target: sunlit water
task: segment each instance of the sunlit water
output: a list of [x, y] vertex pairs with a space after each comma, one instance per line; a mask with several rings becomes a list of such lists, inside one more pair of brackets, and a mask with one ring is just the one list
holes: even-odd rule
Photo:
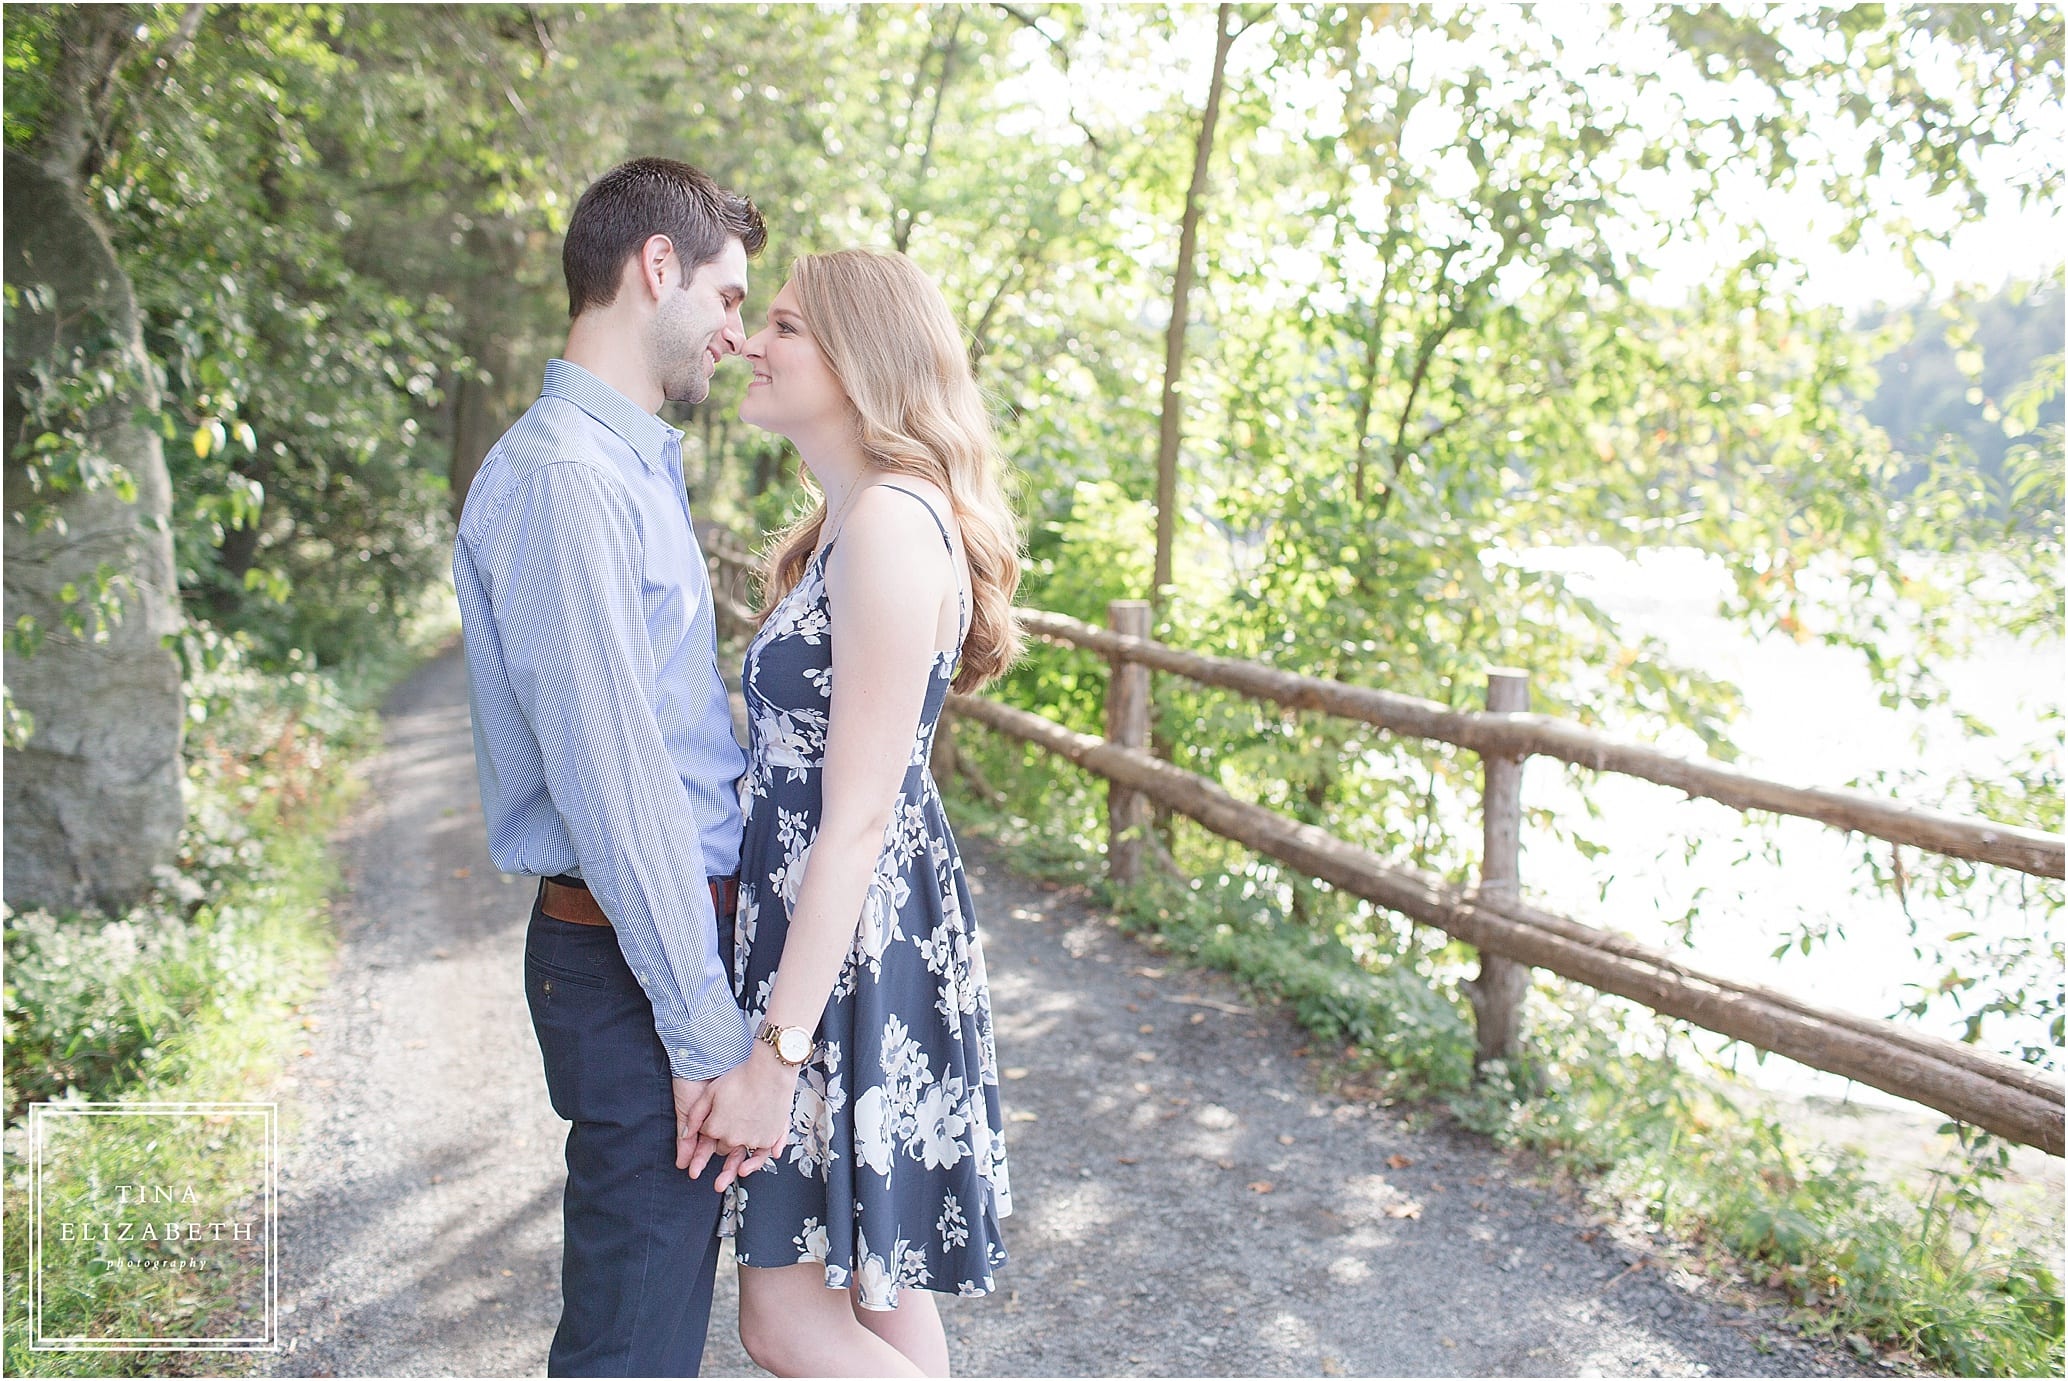
[[[2010, 900], [1973, 917], [1912, 893], [1909, 918], [1895, 898], [1866, 890], [1858, 861], [1867, 846], [1886, 860], [1889, 848], [1806, 820], [1750, 827], [1736, 810], [1616, 774], [1580, 773], [1577, 787], [1557, 763], [1539, 760], [1525, 772], [1525, 807], [1577, 814], [1580, 785], [1602, 813], [1584, 832], [1610, 851], [1591, 861], [1541, 828], [1525, 830], [1522, 870], [1526, 885], [1544, 903], [1587, 922], [1613, 926], [1685, 956], [1691, 967], [1774, 987], [1822, 1005], [1887, 1017], [1941, 971], [1913, 951], [1955, 930], [2046, 926], [2042, 909]], [[1743, 770], [1793, 785], [1839, 787], [1882, 770], [1917, 768], [1936, 784], [1964, 770], [1988, 773], [2016, 746], [2040, 740], [2039, 714], [2063, 694], [2063, 646], [2058, 636], [2023, 645], [1999, 638], [1941, 672], [1956, 706], [1998, 729], [1996, 740], [1967, 738], [1948, 713], [1885, 708], [1857, 654], [1778, 636], [1756, 639], [1715, 613], [1727, 579], [1720, 562], [1695, 551], [1653, 551], [1633, 559], [1599, 548], [1529, 552], [1527, 565], [1558, 570], [1635, 631], [1657, 636], [1676, 660], [1738, 685], [1746, 710], [1732, 730]], [[1757, 1085], [1780, 1093], [1841, 1095], [1868, 1102], [1898, 1100], [1774, 1057], [1757, 1067], [1747, 1055], [1736, 1063]], [[1993, 1018], [1984, 1029], [1984, 1044], [2003, 1051], [2047, 1039], [2038, 1019]], [[1957, 1038], [1965, 1016], [1953, 1001], [1941, 999], [1918, 1025]], [[1786, 939], [1829, 921], [1841, 931], [1803, 953], [1773, 956]], [[1698, 903], [1689, 947], [1671, 924]], [[1780, 853], [1778, 865], [1765, 856], [1768, 840]], [[1691, 859], [1685, 849], [1691, 837], [1703, 845]]]

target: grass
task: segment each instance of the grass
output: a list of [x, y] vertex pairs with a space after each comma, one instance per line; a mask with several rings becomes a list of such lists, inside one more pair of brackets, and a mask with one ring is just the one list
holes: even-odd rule
[[[264, 1330], [264, 1123], [255, 1119], [139, 1111], [121, 1118], [45, 1116], [42, 1257], [42, 1337], [142, 1338], [260, 1337]], [[211, 1372], [228, 1355], [29, 1350], [28, 1290], [14, 1284], [7, 1335], [7, 1369], [14, 1375], [135, 1375], [187, 1369], [181, 1363], [207, 1356]], [[10, 1184], [9, 1261], [22, 1262], [27, 1253], [26, 1185]], [[160, 1238], [168, 1226], [196, 1241], [111, 1241], [115, 1230]], [[108, 1236], [68, 1241], [64, 1228]]]
[[1685, 1030], [1639, 1009], [1552, 979], [1532, 993], [1530, 1069], [1503, 1072], [1448, 1104], [1461, 1120], [1501, 1141], [1541, 1153], [1583, 1185], [1596, 1204], [1689, 1249], [1721, 1281], [1778, 1291], [1795, 1306], [1798, 1327], [1843, 1341], [1865, 1356], [1875, 1343], [1901, 1348], [1930, 1366], [1963, 1376], [2059, 1375], [2062, 1367], [2062, 1291], [2054, 1264], [2038, 1251], [1997, 1240], [1993, 1197], [2008, 1148], [1967, 1128], [1921, 1197], [1890, 1183], [1856, 1150], [1811, 1142], [1756, 1105], [1751, 1089], [1724, 1070], [1690, 1062]]
[[[154, 893], [118, 917], [29, 911], [8, 918], [4, 1268], [4, 1371], [15, 1376], [237, 1375], [251, 1366], [252, 1353], [32, 1350], [29, 1275], [30, 1233], [29, 1104], [263, 1102], [306, 1034], [303, 1005], [324, 986], [334, 951], [329, 899], [339, 877], [327, 841], [361, 790], [349, 764], [375, 746], [378, 729], [371, 709], [448, 630], [431, 620], [379, 659], [335, 675], [290, 666], [262, 673], [235, 643], [202, 631], [189, 640], [188, 818], [178, 862]], [[53, 1119], [44, 1154], [43, 1336], [84, 1337], [225, 1337], [263, 1331], [262, 1142], [251, 1119]], [[229, 1240], [62, 1242], [62, 1223], [160, 1222], [259, 1223], [253, 1242]], [[125, 1206], [123, 1186], [153, 1185], [172, 1203]]]
[[1344, 1048], [1331, 1067], [1344, 1092], [1442, 1110], [1502, 1144], [1533, 1152], [1610, 1217], [1676, 1244], [1721, 1281], [1784, 1296], [1798, 1327], [1872, 1355], [1877, 1345], [1904, 1350], [1929, 1367], [1974, 1377], [2063, 1374], [2063, 1297], [2054, 1254], [2007, 1242], [1996, 1229], [1993, 1193], [2008, 1149], [1969, 1128], [1921, 1195], [1888, 1183], [1854, 1151], [1809, 1143], [1765, 1110], [1730, 1070], [1693, 1060], [1688, 1027], [1541, 972], [1528, 998], [1528, 1053], [1512, 1068], [1494, 1066], [1472, 1079], [1473, 1019], [1458, 983], [1473, 967], [1462, 945], [1425, 942], [1343, 904], [1307, 908], [1312, 919], [1301, 925], [1224, 841], [1179, 835], [1181, 858], [1217, 860], [1188, 880], [1154, 869], [1139, 884], [1117, 888], [1103, 877], [1103, 787], [1079, 771], [963, 727], [962, 749], [995, 788], [990, 800], [963, 790], [952, 808], [959, 826], [992, 837], [1018, 872], [1084, 886], [1121, 924], [1164, 952], [1233, 974], [1258, 995], [1283, 1002], [1316, 1037]]
[[[251, 874], [186, 916], [143, 908], [117, 919], [17, 916], [8, 936], [10, 1014], [5, 1253], [9, 1303], [5, 1320], [5, 1366], [11, 1375], [147, 1375], [194, 1364], [214, 1372], [231, 1358], [225, 1353], [31, 1352], [27, 1284], [30, 1179], [24, 1113], [26, 1102], [243, 1102], [262, 1098], [302, 1035], [301, 1004], [322, 987], [332, 950], [328, 895], [337, 878], [323, 841], [355, 792], [341, 773], [286, 810], [262, 809], [250, 839], [258, 856]], [[43, 1285], [45, 1336], [220, 1336], [251, 1331], [255, 1294], [252, 1258], [234, 1247], [108, 1243], [96, 1250], [45, 1251]], [[262, 1212], [250, 1199], [255, 1173], [251, 1140], [214, 1126], [205, 1137], [188, 1136], [186, 1119], [138, 1118], [101, 1125], [71, 1148], [46, 1147], [45, 1204], [74, 1203], [81, 1217], [154, 1219], [115, 1209], [107, 1192], [114, 1185], [180, 1186], [200, 1207], [180, 1204], [180, 1221], [238, 1221]], [[84, 969], [99, 995], [74, 992], [68, 978]]]

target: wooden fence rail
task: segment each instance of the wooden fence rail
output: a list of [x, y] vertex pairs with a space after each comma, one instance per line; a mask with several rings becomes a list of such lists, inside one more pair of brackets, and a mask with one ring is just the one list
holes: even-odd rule
[[1634, 776], [1739, 808], [1796, 816], [1947, 856], [1995, 864], [2043, 877], [2064, 877], [2064, 842], [2061, 836], [1898, 805], [1857, 792], [1797, 787], [1759, 778], [1720, 764], [1695, 761], [1542, 715], [1455, 710], [1432, 701], [1278, 670], [1253, 663], [1186, 651], [1104, 629], [1049, 611], [1021, 610], [1021, 626], [1041, 636], [1292, 708], [1325, 712], [1411, 736], [1430, 738], [1498, 757], [1548, 756], [1587, 768]]
[[[1516, 671], [1492, 673], [1487, 711], [1460, 711], [1425, 700], [1177, 649], [1148, 639], [1147, 605], [1116, 600], [1111, 631], [1045, 610], [1018, 611], [1028, 632], [1104, 654], [1112, 668], [1105, 741], [1077, 733], [1040, 716], [979, 697], [950, 695], [952, 712], [1068, 759], [1109, 782], [1109, 867], [1117, 879], [1131, 879], [1139, 869], [1151, 801], [1347, 892], [1442, 930], [1480, 949], [1481, 971], [1466, 987], [1478, 1022], [1481, 1060], [1514, 1052], [1529, 967], [1541, 967], [1741, 1041], [1932, 1107], [2016, 1142], [2064, 1154], [2063, 1088], [2059, 1080], [2006, 1057], [1883, 1021], [1818, 1008], [1777, 991], [1697, 972], [1652, 946], [1519, 901], [1520, 778], [1532, 754], [1635, 776], [1738, 807], [1788, 814], [1938, 853], [2056, 878], [2063, 876], [2064, 844], [2059, 836], [1905, 807], [1859, 793], [1794, 787], [1527, 713], [1527, 676]], [[1468, 892], [1227, 794], [1223, 787], [1146, 753], [1151, 667], [1283, 706], [1334, 714], [1407, 735], [1438, 739], [1479, 753], [1485, 768], [1485, 836], [1480, 885]], [[731, 622], [751, 621], [734, 591], [756, 568], [737, 540], [715, 529], [704, 535], [706, 550], [732, 577], [718, 603]]]
[[2063, 1154], [2063, 1090], [2025, 1065], [1887, 1023], [1823, 1013], [1778, 993], [1693, 972], [1656, 949], [1517, 902], [1464, 894], [1417, 870], [1394, 866], [1317, 828], [1235, 799], [1217, 784], [1145, 754], [1075, 732], [1035, 714], [978, 697], [950, 695], [954, 713], [1045, 749], [1136, 793], [1149, 797], [1223, 835], [1359, 897], [1427, 924], [1520, 965], [1541, 967], [1767, 1050], [1930, 1106], [2019, 1143]]

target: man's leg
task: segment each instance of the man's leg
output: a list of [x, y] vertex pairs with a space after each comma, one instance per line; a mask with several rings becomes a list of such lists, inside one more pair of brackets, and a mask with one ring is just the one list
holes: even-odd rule
[[555, 1112], [572, 1123], [566, 1146], [568, 1177], [564, 1200], [563, 1311], [547, 1364], [551, 1376], [696, 1376], [706, 1337], [718, 1247], [716, 1230], [723, 1198], [710, 1187], [720, 1165], [716, 1158], [697, 1182], [675, 1167], [675, 1122], [671, 1079], [647, 998], [625, 963], [613, 931], [543, 917], [534, 907], [527, 939], [526, 990]]

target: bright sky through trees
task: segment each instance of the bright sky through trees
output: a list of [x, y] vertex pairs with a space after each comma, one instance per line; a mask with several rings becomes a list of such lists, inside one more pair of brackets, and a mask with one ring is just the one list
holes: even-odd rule
[[[1824, 186], [1828, 172], [1859, 173], [1869, 141], [1859, 129], [1829, 110], [1807, 112], [1812, 131], [1790, 149], [1802, 165], [1794, 183], [1775, 187], [1750, 166], [1721, 170], [1724, 215], [1688, 220], [1695, 182], [1678, 169], [1640, 169], [1632, 142], [1605, 155], [1604, 181], [1630, 197], [1635, 214], [1614, 229], [1620, 255], [1641, 267], [1643, 297], [1673, 303], [1710, 278], [1719, 260], [1741, 255], [1740, 234], [1752, 230], [1782, 252], [1786, 279], [1807, 304], [1840, 306], [1851, 312], [1943, 295], [1961, 285], [1994, 292], [2008, 281], [2040, 279], [2063, 264], [2064, 229], [2057, 205], [2027, 204], [2023, 189], [2059, 183], [2066, 130], [2056, 106], [2042, 135], [1981, 150], [1978, 162], [1988, 200], [1986, 215], [1962, 223], [1956, 206], [1895, 166], [1871, 181], [1874, 221], [1909, 223], [1947, 238], [1914, 246], [1914, 265], [1897, 242], [1870, 223], [1850, 248], [1835, 243], [1849, 219]], [[1723, 80], [1703, 79], [1657, 25], [1616, 21], [1609, 6], [1561, 6], [1555, 29], [1525, 17], [1523, 6], [1453, 37], [1425, 28], [1380, 27], [1367, 37], [1363, 56], [1383, 72], [1409, 62], [1432, 78], [1468, 63], [1486, 63], [1505, 45], [1517, 49], [1516, 82], [1527, 88], [1531, 61], [1562, 72], [1587, 71], [1581, 85], [1598, 108], [1628, 113], [1639, 129], [1654, 133], [1691, 118], [1755, 120], [1772, 112], [1775, 98], [1760, 80], [1746, 72]], [[1013, 132], [1054, 141], [1062, 158], [1079, 142], [1079, 122], [1146, 132], [1175, 89], [1195, 106], [1202, 100], [1213, 43], [1211, 27], [1197, 24], [1146, 49], [1139, 25], [1112, 32], [1112, 42], [1077, 43], [1067, 74], [1041, 59], [1048, 45], [1031, 29], [1016, 36], [1024, 74], [1004, 85], [1027, 103], [1024, 117], [1005, 121]], [[1229, 56], [1232, 83], [1270, 82], [1280, 105], [1263, 145], [1340, 126], [1341, 86], [1275, 70], [1267, 35], [1255, 32]], [[1442, 170], [1455, 122], [1427, 103], [1417, 108], [1404, 145]], [[1367, 184], [1350, 195], [1347, 209], [1363, 223], [1380, 215], [1381, 200]], [[1796, 29], [1788, 37], [1826, 59], [1845, 61], [1828, 35]], [[1920, 33], [1909, 57], [1930, 65], [1934, 40]], [[1306, 266], [1297, 252], [1278, 266], [1295, 274]], [[1468, 186], [1470, 171], [1460, 166], [1454, 180]], [[1083, 23], [1099, 28], [1097, 13], [1086, 11]]]

